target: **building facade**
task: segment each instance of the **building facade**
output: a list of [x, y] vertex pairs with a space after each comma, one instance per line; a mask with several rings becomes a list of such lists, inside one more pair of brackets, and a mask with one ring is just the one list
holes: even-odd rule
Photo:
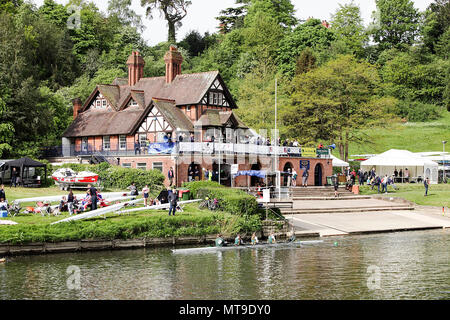
[[[234, 112], [237, 106], [218, 71], [189, 74], [182, 74], [181, 69], [183, 58], [175, 46], [171, 46], [164, 58], [166, 63], [166, 73], [164, 77], [143, 78], [144, 60], [138, 52], [133, 52], [127, 61], [128, 69], [128, 79], [120, 78], [114, 80], [112, 84], [98, 84], [84, 104], [80, 99], [73, 99], [73, 122], [63, 135], [63, 157], [85, 157], [100, 155], [112, 163], [126, 167], [148, 170], [154, 169], [161, 170], [166, 176], [171, 167], [175, 174], [175, 182], [178, 186], [187, 181], [205, 178], [206, 173], [213, 172], [212, 179], [218, 181], [219, 177], [222, 184], [242, 187], [254, 185], [262, 181], [250, 176], [239, 176], [233, 179], [235, 170], [242, 171], [257, 170], [266, 172], [268, 178], [275, 171], [289, 172], [289, 168], [295, 169], [301, 178], [301, 166], [309, 169], [308, 185], [325, 185], [327, 176], [332, 174], [332, 161], [327, 156], [314, 154], [302, 157], [302, 148], [272, 146], [253, 143], [254, 132], [247, 127]], [[288, 183], [286, 173], [282, 182]]]

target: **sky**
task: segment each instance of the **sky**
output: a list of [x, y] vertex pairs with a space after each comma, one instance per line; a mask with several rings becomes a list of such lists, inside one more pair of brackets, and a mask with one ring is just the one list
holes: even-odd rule
[[[182, 40], [190, 31], [195, 30], [202, 34], [206, 32], [213, 33], [217, 31], [218, 21], [214, 18], [220, 15], [220, 11], [226, 8], [233, 7], [237, 7], [234, 0], [192, 0], [192, 5], [188, 7], [188, 15], [182, 20], [183, 26], [177, 32], [177, 41]], [[339, 7], [339, 4], [346, 4], [351, 2], [351, 0], [291, 0], [295, 7], [297, 19], [305, 19], [312, 17], [329, 21]], [[147, 44], [152, 46], [167, 40], [167, 22], [156, 13], [151, 21], [145, 17], [145, 9], [140, 6], [140, 0], [132, 0], [132, 7], [135, 12], [142, 16], [144, 24], [146, 28], [143, 33], [143, 37], [147, 42]], [[368, 25], [371, 21], [372, 12], [376, 10], [375, 0], [352, 0], [355, 4], [359, 5], [365, 25]], [[421, 11], [425, 10], [434, 0], [413, 0], [415, 7]], [[108, 0], [89, 0], [89, 2], [94, 2], [101, 11], [107, 12]], [[45, 0], [30, 0], [38, 6], [42, 5]], [[67, 4], [69, 0], [55, 0], [61, 4]]]

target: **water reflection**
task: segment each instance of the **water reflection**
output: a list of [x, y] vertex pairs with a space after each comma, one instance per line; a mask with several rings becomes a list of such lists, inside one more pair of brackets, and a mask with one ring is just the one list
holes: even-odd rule
[[[332, 238], [326, 239], [323, 244], [298, 248], [291, 247], [277, 248], [233, 250], [203, 254], [173, 255], [169, 249], [151, 249], [19, 257], [9, 259], [7, 263], [0, 266], [0, 299], [204, 299], [420, 299], [450, 299], [450, 274], [449, 259], [450, 231], [433, 231], [409, 232]], [[67, 286], [68, 275], [66, 271], [69, 266], [79, 266], [81, 290], [70, 290]], [[367, 271], [370, 265], [380, 269], [380, 290], [370, 290], [367, 285], [369, 275]]]

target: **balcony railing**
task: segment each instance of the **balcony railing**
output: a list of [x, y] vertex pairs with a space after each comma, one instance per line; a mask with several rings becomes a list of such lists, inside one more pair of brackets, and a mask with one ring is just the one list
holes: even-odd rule
[[[272, 146], [250, 144], [217, 143], [213, 142], [180, 142], [176, 143], [153, 143], [139, 147], [110, 144], [108, 148], [102, 146], [86, 145], [77, 146], [73, 145], [63, 147], [63, 156], [80, 156], [99, 155], [115, 157], [121, 156], [150, 155], [169, 154], [173, 155], [194, 153], [197, 154], [205, 154], [216, 155], [220, 153], [225, 154], [244, 154], [289, 156], [298, 157], [302, 156], [302, 147]], [[324, 149], [317, 152], [316, 157], [321, 158], [329, 158], [330, 154], [328, 149]], [[313, 157], [311, 154], [303, 156], [309, 157]]]

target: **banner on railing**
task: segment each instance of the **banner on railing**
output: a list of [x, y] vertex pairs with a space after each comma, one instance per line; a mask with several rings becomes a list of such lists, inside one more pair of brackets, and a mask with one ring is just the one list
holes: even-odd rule
[[316, 158], [317, 156], [316, 148], [310, 148], [302, 147], [301, 152], [301, 156], [307, 158]]
[[153, 143], [148, 145], [148, 154], [152, 155], [157, 154], [171, 154], [175, 146], [176, 145], [172, 142], [173, 143]]

